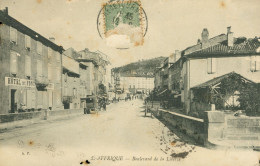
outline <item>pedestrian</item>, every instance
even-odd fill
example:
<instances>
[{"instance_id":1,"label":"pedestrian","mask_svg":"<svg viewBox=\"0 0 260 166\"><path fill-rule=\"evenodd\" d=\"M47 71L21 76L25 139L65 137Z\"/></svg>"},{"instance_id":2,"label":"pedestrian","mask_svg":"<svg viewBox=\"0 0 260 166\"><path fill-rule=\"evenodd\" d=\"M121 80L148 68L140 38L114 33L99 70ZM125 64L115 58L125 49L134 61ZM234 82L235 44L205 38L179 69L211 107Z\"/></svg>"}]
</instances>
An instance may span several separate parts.
<instances>
[{"instance_id":1,"label":"pedestrian","mask_svg":"<svg viewBox=\"0 0 260 166\"><path fill-rule=\"evenodd\" d=\"M103 108L105 112L106 110L106 100L104 96L103 98Z\"/></svg>"}]
</instances>

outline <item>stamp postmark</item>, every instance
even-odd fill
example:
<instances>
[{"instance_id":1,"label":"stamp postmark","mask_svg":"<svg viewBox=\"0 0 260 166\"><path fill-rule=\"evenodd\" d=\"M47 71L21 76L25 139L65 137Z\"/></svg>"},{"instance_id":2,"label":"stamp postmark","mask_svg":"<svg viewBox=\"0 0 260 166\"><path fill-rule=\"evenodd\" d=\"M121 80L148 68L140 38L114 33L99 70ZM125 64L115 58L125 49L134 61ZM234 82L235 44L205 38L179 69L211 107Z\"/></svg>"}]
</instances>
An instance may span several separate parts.
<instances>
[{"instance_id":1,"label":"stamp postmark","mask_svg":"<svg viewBox=\"0 0 260 166\"><path fill-rule=\"evenodd\" d=\"M144 41L144 39L143 39L147 32L148 28L148 21L147 16L144 10L141 5L141 1L139 0L132 0L128 1L122 0L124 1L114 1L103 4L101 9L98 15L97 23L97 27L99 34L102 39L106 39L109 41L115 37L122 37L122 36L135 46L142 45Z\"/></svg>"}]
</instances>

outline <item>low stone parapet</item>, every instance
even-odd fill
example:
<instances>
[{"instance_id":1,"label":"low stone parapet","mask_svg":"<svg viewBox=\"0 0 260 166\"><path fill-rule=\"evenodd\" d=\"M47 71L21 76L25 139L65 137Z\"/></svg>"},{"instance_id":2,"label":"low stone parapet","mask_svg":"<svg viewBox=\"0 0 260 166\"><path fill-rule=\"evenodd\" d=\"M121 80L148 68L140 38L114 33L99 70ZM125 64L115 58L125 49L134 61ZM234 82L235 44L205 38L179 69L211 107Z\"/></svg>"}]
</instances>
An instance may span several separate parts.
<instances>
[{"instance_id":1,"label":"low stone parapet","mask_svg":"<svg viewBox=\"0 0 260 166\"><path fill-rule=\"evenodd\" d=\"M81 109L74 109L54 110L53 111L47 110L43 110L35 112L30 112L16 113L4 114L0 114L0 130L9 129L17 127L20 127L32 124L38 122L46 120L50 120L66 118L71 118L75 116L84 115L84 111L83 108Z\"/></svg>"},{"instance_id":2,"label":"low stone parapet","mask_svg":"<svg viewBox=\"0 0 260 166\"><path fill-rule=\"evenodd\" d=\"M13 128L15 127L28 125L44 119L44 109L43 111L33 112L15 113L5 114L1 114L0 117L0 129L6 129Z\"/></svg>"},{"instance_id":3,"label":"low stone parapet","mask_svg":"<svg viewBox=\"0 0 260 166\"><path fill-rule=\"evenodd\" d=\"M163 119L163 120L167 122L167 124L176 129L181 131L183 133L193 138L199 143L204 144L206 136L205 135L204 120L202 119L196 118L189 116L181 114L160 109L158 114L158 111L154 111L154 115L159 117Z\"/></svg>"}]
</instances>

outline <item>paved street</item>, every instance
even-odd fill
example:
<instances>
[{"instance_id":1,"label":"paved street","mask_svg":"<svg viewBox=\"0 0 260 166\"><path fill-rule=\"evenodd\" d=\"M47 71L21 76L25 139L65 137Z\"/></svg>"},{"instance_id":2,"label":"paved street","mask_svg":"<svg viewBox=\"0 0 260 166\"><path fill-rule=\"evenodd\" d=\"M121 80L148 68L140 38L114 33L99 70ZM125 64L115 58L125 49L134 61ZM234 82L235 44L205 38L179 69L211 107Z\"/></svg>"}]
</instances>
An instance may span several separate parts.
<instances>
[{"instance_id":1,"label":"paved street","mask_svg":"<svg viewBox=\"0 0 260 166\"><path fill-rule=\"evenodd\" d=\"M144 117L143 107L141 99L132 101L122 101L108 106L107 111L103 111L97 114L85 115L69 119L48 121L31 125L26 127L17 128L0 134L0 161L5 161L5 166L20 165L40 165L44 166L51 165L55 166L60 165L64 166L83 165L85 160L89 161L91 165L167 165L171 164L178 165L244 165L254 165L258 163L258 154L250 150L235 150L229 149L213 150L194 145L192 141L185 142L170 131L159 121L155 118L148 117ZM155 161L157 157L159 161Z\"/></svg>"}]
</instances>

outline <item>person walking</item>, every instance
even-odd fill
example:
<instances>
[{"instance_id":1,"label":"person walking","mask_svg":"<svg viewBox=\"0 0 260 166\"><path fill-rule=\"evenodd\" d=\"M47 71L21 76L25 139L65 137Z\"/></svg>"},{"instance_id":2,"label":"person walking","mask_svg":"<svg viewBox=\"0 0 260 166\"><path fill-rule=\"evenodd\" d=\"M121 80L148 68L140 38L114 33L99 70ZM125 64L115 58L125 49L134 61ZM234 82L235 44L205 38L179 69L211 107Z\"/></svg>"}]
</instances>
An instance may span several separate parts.
<instances>
[{"instance_id":1,"label":"person walking","mask_svg":"<svg viewBox=\"0 0 260 166\"><path fill-rule=\"evenodd\" d=\"M106 99L107 98L103 97L103 108L105 112L106 110Z\"/></svg>"}]
</instances>

